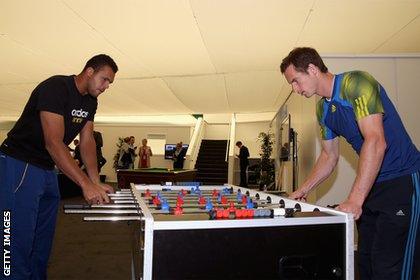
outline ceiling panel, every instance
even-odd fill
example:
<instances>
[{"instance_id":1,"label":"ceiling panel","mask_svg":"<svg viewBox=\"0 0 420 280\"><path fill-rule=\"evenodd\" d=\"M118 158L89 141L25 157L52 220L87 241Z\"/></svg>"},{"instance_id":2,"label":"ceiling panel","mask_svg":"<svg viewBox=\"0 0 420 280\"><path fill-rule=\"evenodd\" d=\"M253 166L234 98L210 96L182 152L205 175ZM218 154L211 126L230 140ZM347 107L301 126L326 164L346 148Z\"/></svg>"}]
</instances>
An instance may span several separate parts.
<instances>
[{"instance_id":1,"label":"ceiling panel","mask_svg":"<svg viewBox=\"0 0 420 280\"><path fill-rule=\"evenodd\" d=\"M218 113L231 112L226 94L224 75L205 75L207 76L185 77L179 77L165 78L169 86L180 101L193 112L197 113L208 112Z\"/></svg>"},{"instance_id":2,"label":"ceiling panel","mask_svg":"<svg viewBox=\"0 0 420 280\"><path fill-rule=\"evenodd\" d=\"M42 55L23 45L15 41L8 36L5 35L0 37L0 58L1 64L0 73L5 75L0 75L0 84L9 83L22 83L42 81L44 79L54 74L65 73L65 69L59 65L51 62L46 56Z\"/></svg>"},{"instance_id":3,"label":"ceiling panel","mask_svg":"<svg viewBox=\"0 0 420 280\"><path fill-rule=\"evenodd\" d=\"M5 100L9 100L12 103L26 102L29 99L30 95L37 84L33 83L28 83L24 84L16 84L0 85L0 91L5 94L0 95L1 99L5 101Z\"/></svg>"},{"instance_id":4,"label":"ceiling panel","mask_svg":"<svg viewBox=\"0 0 420 280\"><path fill-rule=\"evenodd\" d=\"M339 1L331 0L321 0L316 1L297 45L306 45L316 47L320 52L327 53L343 53L362 54L374 52L378 46L384 42L408 23L420 13L420 1L398 1L380 0L376 1L354 0ZM410 34L419 38L419 30L415 33ZM420 45L417 45L416 52L420 52ZM396 52L395 50L389 49L390 52Z\"/></svg>"},{"instance_id":5,"label":"ceiling panel","mask_svg":"<svg viewBox=\"0 0 420 280\"><path fill-rule=\"evenodd\" d=\"M130 115L146 115L163 113L170 114L191 113L191 110L182 104L171 91L162 79L144 79L140 80L136 79L121 79L110 87L111 88L99 97L100 102L106 104L113 109L113 114ZM100 113L106 115L107 113L100 108Z\"/></svg>"},{"instance_id":6,"label":"ceiling panel","mask_svg":"<svg viewBox=\"0 0 420 280\"><path fill-rule=\"evenodd\" d=\"M150 75L152 74L136 61L124 56L118 49L117 45L112 44L85 21L81 18L62 1L47 0L39 1L28 1L19 0L7 2L7 6L3 3L4 9L0 9L0 31L3 37L15 44L17 48L21 48L43 62L38 66L47 65L55 69L56 72L78 73L83 67L85 62L94 55L100 53L105 53L111 55L119 65L121 69L119 75L123 77L129 75ZM10 53L2 53L6 56ZM92 1L98 4L100 2Z\"/></svg>"},{"instance_id":7,"label":"ceiling panel","mask_svg":"<svg viewBox=\"0 0 420 280\"><path fill-rule=\"evenodd\" d=\"M209 0L191 0L191 4L200 27L206 46L218 72L223 72L257 70L273 70L277 68L281 58L293 47L297 39L313 0L301 0L289 1L267 0L262 1L246 0L219 1Z\"/></svg>"},{"instance_id":8,"label":"ceiling panel","mask_svg":"<svg viewBox=\"0 0 420 280\"><path fill-rule=\"evenodd\" d=\"M376 51L378 53L389 53L393 52L402 53L416 53L420 52L420 13L413 21L399 32L397 33L387 41L382 44Z\"/></svg>"},{"instance_id":9,"label":"ceiling panel","mask_svg":"<svg viewBox=\"0 0 420 280\"><path fill-rule=\"evenodd\" d=\"M214 73L215 70L211 62L192 13L189 1L185 0L165 0L143 1L134 0L126 1L115 1L107 0L99 2L95 1L75 0L77 1L65 1L80 17L90 25L94 25L96 30L107 38L113 45L117 45L119 50L127 56L136 61L142 61L154 75L192 74L197 73Z\"/></svg>"},{"instance_id":10,"label":"ceiling panel","mask_svg":"<svg viewBox=\"0 0 420 280\"><path fill-rule=\"evenodd\" d=\"M250 72L226 74L226 83L229 103L232 111L235 112L255 112L276 111L274 104L281 89L284 80L283 79L279 71L262 71L258 72Z\"/></svg>"},{"instance_id":11,"label":"ceiling panel","mask_svg":"<svg viewBox=\"0 0 420 280\"><path fill-rule=\"evenodd\" d=\"M29 98L29 96L34 86L33 84L28 84L24 85L0 85L0 117L5 116L14 116L19 115L23 110L24 106Z\"/></svg>"}]
</instances>

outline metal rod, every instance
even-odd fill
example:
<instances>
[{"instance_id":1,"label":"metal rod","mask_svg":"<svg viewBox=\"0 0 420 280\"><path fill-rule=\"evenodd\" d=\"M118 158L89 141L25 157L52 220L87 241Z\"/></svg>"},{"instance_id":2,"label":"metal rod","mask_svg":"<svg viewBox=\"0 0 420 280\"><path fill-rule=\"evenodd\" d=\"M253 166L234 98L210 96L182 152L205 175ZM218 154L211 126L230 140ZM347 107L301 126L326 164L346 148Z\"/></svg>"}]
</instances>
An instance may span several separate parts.
<instances>
[{"instance_id":1,"label":"metal rod","mask_svg":"<svg viewBox=\"0 0 420 280\"><path fill-rule=\"evenodd\" d=\"M121 189L121 190L114 192L117 194L124 194L131 193L131 189Z\"/></svg>"},{"instance_id":2,"label":"metal rod","mask_svg":"<svg viewBox=\"0 0 420 280\"><path fill-rule=\"evenodd\" d=\"M139 214L139 211L137 210L119 210L111 209L113 210L99 209L66 209L65 208L64 213L69 214Z\"/></svg>"},{"instance_id":3,"label":"metal rod","mask_svg":"<svg viewBox=\"0 0 420 280\"><path fill-rule=\"evenodd\" d=\"M83 220L86 221L135 221L144 220L144 217L136 216L91 216L87 217L84 217Z\"/></svg>"},{"instance_id":4,"label":"metal rod","mask_svg":"<svg viewBox=\"0 0 420 280\"><path fill-rule=\"evenodd\" d=\"M117 203L120 204L135 204L138 202L135 200L118 200Z\"/></svg>"},{"instance_id":5,"label":"metal rod","mask_svg":"<svg viewBox=\"0 0 420 280\"><path fill-rule=\"evenodd\" d=\"M123 205L115 204L103 204L101 205L91 205L91 208L123 208L138 208L138 204L121 204Z\"/></svg>"},{"instance_id":6,"label":"metal rod","mask_svg":"<svg viewBox=\"0 0 420 280\"><path fill-rule=\"evenodd\" d=\"M110 199L113 200L123 200L132 199L135 197L131 196L110 196Z\"/></svg>"},{"instance_id":7,"label":"metal rod","mask_svg":"<svg viewBox=\"0 0 420 280\"><path fill-rule=\"evenodd\" d=\"M138 204L101 204L99 205L93 204L94 205L80 204L71 205L73 204L67 204L62 207L66 210L68 209L77 210L89 209L96 208L112 208L116 209L121 208L138 208Z\"/></svg>"},{"instance_id":8,"label":"metal rod","mask_svg":"<svg viewBox=\"0 0 420 280\"><path fill-rule=\"evenodd\" d=\"M130 193L112 193L107 195L110 197L128 197L126 196L130 197L134 195Z\"/></svg>"}]
</instances>

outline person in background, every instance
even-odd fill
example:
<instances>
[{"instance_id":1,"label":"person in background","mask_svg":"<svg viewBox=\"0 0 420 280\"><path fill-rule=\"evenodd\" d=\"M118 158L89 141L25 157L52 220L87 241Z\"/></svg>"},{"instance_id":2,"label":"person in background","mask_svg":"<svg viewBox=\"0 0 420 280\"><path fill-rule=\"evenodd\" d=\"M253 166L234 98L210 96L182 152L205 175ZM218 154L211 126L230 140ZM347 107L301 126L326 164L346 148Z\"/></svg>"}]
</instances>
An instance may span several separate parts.
<instances>
[{"instance_id":1,"label":"person in background","mask_svg":"<svg viewBox=\"0 0 420 280\"><path fill-rule=\"evenodd\" d=\"M284 188L283 184L285 169L286 161L288 161L290 155L289 142L285 142L281 148L280 151L279 163L278 178L277 188L278 190L282 190Z\"/></svg>"},{"instance_id":2,"label":"person in background","mask_svg":"<svg viewBox=\"0 0 420 280\"><path fill-rule=\"evenodd\" d=\"M151 148L152 147L147 146L147 139L142 139L142 145L139 150L139 162L138 167L141 168L150 168L150 157L154 155L153 154Z\"/></svg>"},{"instance_id":3,"label":"person in background","mask_svg":"<svg viewBox=\"0 0 420 280\"><path fill-rule=\"evenodd\" d=\"M182 146L182 142L180 142L176 144L176 147L173 156L173 168L176 169L183 169L186 152L186 151Z\"/></svg>"},{"instance_id":4,"label":"person in background","mask_svg":"<svg viewBox=\"0 0 420 280\"><path fill-rule=\"evenodd\" d=\"M290 197L299 200L305 200L309 192L331 175L339 160L339 145L338 136L343 136L352 146L359 156L357 173L349 194L346 200L340 203L337 209L352 214L358 224L359 236L358 250L360 279L415 279L415 268L419 261L418 240L418 233L420 210L420 186L419 182L420 154L410 138L395 108L381 84L369 73L361 71L353 71L337 74L329 72L318 52L312 48L294 48L283 60L280 68L288 83L292 85L293 91L308 98L314 95L321 97L316 108L318 121L321 128L322 150L310 175Z\"/></svg>"},{"instance_id":5,"label":"person in background","mask_svg":"<svg viewBox=\"0 0 420 280\"><path fill-rule=\"evenodd\" d=\"M119 157L118 164L119 168L124 169L129 169L130 164L132 163L132 158L129 149L130 149L129 145L130 139L130 137L125 137L122 142L119 153Z\"/></svg>"},{"instance_id":6,"label":"person in background","mask_svg":"<svg viewBox=\"0 0 420 280\"><path fill-rule=\"evenodd\" d=\"M75 147L74 149L74 153L73 157L76 161L79 167L81 167L83 165L80 151L79 141L78 139L74 139L73 143Z\"/></svg>"},{"instance_id":7,"label":"person in background","mask_svg":"<svg viewBox=\"0 0 420 280\"><path fill-rule=\"evenodd\" d=\"M136 152L137 146L134 146L135 142L135 138L134 136L130 136L129 138L128 147L128 152L131 158L130 162L129 160L129 164L128 168L130 169L134 169L134 166L136 155L137 157Z\"/></svg>"},{"instance_id":8,"label":"person in background","mask_svg":"<svg viewBox=\"0 0 420 280\"><path fill-rule=\"evenodd\" d=\"M236 145L239 149L239 154L236 156L239 158L240 164L240 186L242 187L246 187L248 186L247 181L246 171L248 166L249 166L249 155L250 157L249 151L247 147L243 145L241 141L237 141L236 144Z\"/></svg>"},{"instance_id":9,"label":"person in background","mask_svg":"<svg viewBox=\"0 0 420 280\"><path fill-rule=\"evenodd\" d=\"M0 147L0 211L9 213L11 222L11 239L9 244L0 241L2 263L5 263L4 252L10 249L11 263L11 273L7 279L46 279L48 261L52 245L59 202L59 188L55 166L82 188L84 197L89 204L101 204L110 202L107 193L114 192L111 187L100 182L96 161L95 142L93 136L94 118L98 102L97 97L106 90L113 81L118 68L112 58L103 54L92 57L78 75L65 76L61 75L53 76L42 82L34 89L21 115ZM80 132L80 153L87 170L87 174L79 168L69 152L68 146Z\"/></svg>"},{"instance_id":10,"label":"person in background","mask_svg":"<svg viewBox=\"0 0 420 280\"><path fill-rule=\"evenodd\" d=\"M103 156L102 152L103 142L102 134L98 131L94 131L94 136L96 147L97 162L98 172L99 173L101 172L101 168L105 165L107 161Z\"/></svg>"}]
</instances>

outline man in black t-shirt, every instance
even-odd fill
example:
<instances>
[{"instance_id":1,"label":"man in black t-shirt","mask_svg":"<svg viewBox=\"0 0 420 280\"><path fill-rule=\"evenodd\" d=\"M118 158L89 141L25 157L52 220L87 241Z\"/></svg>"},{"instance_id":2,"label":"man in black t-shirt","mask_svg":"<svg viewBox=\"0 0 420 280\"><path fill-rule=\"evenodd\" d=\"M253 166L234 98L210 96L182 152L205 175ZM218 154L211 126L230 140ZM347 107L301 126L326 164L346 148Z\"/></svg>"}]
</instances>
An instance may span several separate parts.
<instances>
[{"instance_id":1,"label":"man in black t-shirt","mask_svg":"<svg viewBox=\"0 0 420 280\"><path fill-rule=\"evenodd\" d=\"M108 193L113 192L111 187L100 182L97 166L96 146L93 134L93 122L97 107L97 98L113 81L118 68L110 56L101 54L90 59L80 74L69 76L53 76L39 84L32 93L20 117L0 147L0 209L9 217L11 233L6 237L9 242L1 242L1 251L9 254L2 254L3 264L10 260L11 269L8 273L9 279L45 279L48 260L52 244L59 201L59 191L54 166L58 167L64 174L80 186L87 202L91 204L109 203ZM87 173L81 170L71 156L67 147L75 136L80 133L80 151Z\"/></svg>"}]
</instances>

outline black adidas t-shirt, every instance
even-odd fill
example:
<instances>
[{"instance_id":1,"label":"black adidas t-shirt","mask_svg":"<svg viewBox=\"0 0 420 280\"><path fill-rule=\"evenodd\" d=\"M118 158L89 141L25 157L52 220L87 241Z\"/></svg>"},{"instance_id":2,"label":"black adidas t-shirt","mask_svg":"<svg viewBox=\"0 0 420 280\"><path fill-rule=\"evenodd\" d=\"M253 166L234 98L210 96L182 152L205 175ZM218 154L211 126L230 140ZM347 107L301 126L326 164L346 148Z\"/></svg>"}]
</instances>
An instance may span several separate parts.
<instances>
[{"instance_id":1,"label":"black adidas t-shirt","mask_svg":"<svg viewBox=\"0 0 420 280\"><path fill-rule=\"evenodd\" d=\"M54 163L46 148L40 118L40 111L46 111L62 115L64 119L65 131L63 142L68 146L82 129L87 121L93 121L97 106L97 99L88 94L83 96L78 91L75 83L74 76L54 76L39 84L32 93L27 103L21 116L8 134L6 139L1 146L0 150L7 155L45 169L54 169Z\"/></svg>"}]
</instances>

